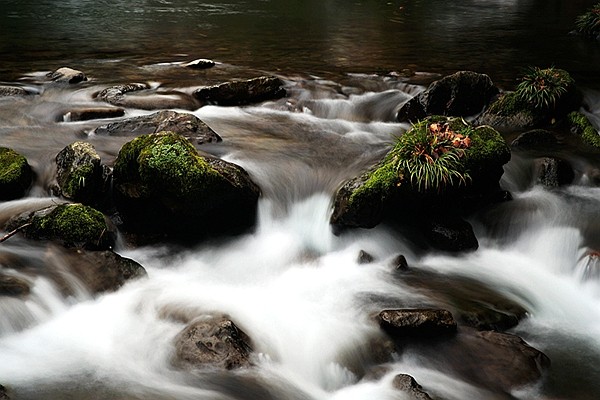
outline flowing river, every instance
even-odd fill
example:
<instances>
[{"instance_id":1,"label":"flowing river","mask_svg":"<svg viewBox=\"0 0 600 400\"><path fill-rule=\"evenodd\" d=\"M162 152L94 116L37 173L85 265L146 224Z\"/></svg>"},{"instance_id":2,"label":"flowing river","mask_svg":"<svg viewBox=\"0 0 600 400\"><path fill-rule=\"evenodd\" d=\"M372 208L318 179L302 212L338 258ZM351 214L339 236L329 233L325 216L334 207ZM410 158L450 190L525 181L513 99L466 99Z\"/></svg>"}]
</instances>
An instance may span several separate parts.
<instances>
[{"instance_id":1,"label":"flowing river","mask_svg":"<svg viewBox=\"0 0 600 400\"><path fill-rule=\"evenodd\" d=\"M94 128L112 119L71 122L63 116L73 108L98 106L93 94L115 83L147 82L158 98L169 98L171 89L190 93L194 88L232 78L274 74L285 81L289 95L283 100L245 107L206 106L191 111L224 139L221 143L200 145L198 149L243 166L262 190L255 231L232 238L204 242L190 249L166 245L134 248L121 241L116 251L141 263L149 274L110 294L92 295L64 270L62 250L15 236L0 244L0 270L30 280L33 290L26 299L0 296L0 383L10 389L14 400L33 399L241 399L345 400L350 399L405 399L390 383L397 373L411 374L434 399L597 399L600 392L600 166L597 155L568 143L559 153L575 167L575 182L561 188L545 188L536 181L534 155L514 152L500 183L514 198L470 217L481 247L475 252L457 255L423 251L387 225L334 235L328 222L336 187L380 159L409 125L394 122L399 107L438 76L464 69L486 73L502 88L511 89L526 65L555 66L569 70L585 93L586 113L594 123L600 122L600 46L567 34L575 18L595 1L464 1L452 5L442 0L390 1L212 1L174 0L92 1L84 0L28 2L5 0L0 4L0 83L22 86L33 96L0 98L0 146L10 147L26 156L38 176L28 198L0 203L0 223L24 209L53 202L46 188L53 178L53 159L63 147L79 139L93 143L105 163L111 166L126 138L87 135ZM527 316L511 331L549 356L553 363L539 384L507 393L477 384L457 372L469 353L440 364L418 349L399 353L380 375L369 377L364 373L372 363L371 344L383 335L372 317L385 307L417 307L438 302L430 292L415 289L399 279L390 263L399 254L405 255L411 268L445 282L468 279L491 288L527 309ZM172 367L173 339L186 325L165 315L198 315L222 312L238 323L253 340L256 367L248 372L182 371ZM65 65L85 71L90 81L64 87L46 82L44 74ZM218 61L214 68L201 71L182 68L180 63L203 57ZM43 270L64 276L73 289L68 297ZM374 263L362 264L356 260L361 249L374 256ZM148 114L152 111L126 108L125 117Z\"/></svg>"}]
</instances>

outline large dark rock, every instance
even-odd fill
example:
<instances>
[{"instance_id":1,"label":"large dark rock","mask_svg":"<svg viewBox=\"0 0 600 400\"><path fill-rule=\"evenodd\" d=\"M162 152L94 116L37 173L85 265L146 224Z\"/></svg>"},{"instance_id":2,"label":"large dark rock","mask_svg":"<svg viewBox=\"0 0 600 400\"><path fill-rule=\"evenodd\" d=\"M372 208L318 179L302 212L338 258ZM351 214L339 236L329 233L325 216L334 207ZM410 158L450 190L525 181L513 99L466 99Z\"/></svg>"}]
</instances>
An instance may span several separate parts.
<instances>
[{"instance_id":1,"label":"large dark rock","mask_svg":"<svg viewBox=\"0 0 600 400\"><path fill-rule=\"evenodd\" d=\"M120 151L114 166L114 192L115 202L123 220L125 229L132 232L162 234L183 239L195 240L199 236L205 236L217 233L229 233L250 228L255 222L256 208L260 190L241 167L224 161L200 156L190 142L181 136L171 132L162 132L150 135L143 135L124 145Z\"/></svg>"},{"instance_id":2,"label":"large dark rock","mask_svg":"<svg viewBox=\"0 0 600 400\"><path fill-rule=\"evenodd\" d=\"M74 84L82 82L87 80L86 75L81 71L77 70L67 67L62 67L48 74L47 77L51 79L52 81L60 83Z\"/></svg>"},{"instance_id":3,"label":"large dark rock","mask_svg":"<svg viewBox=\"0 0 600 400\"><path fill-rule=\"evenodd\" d=\"M397 117L400 122L407 121L415 122L429 115L468 116L474 115L480 112L499 91L488 75L468 71L460 71L432 83L427 89L416 96L401 107Z\"/></svg>"},{"instance_id":4,"label":"large dark rock","mask_svg":"<svg viewBox=\"0 0 600 400\"><path fill-rule=\"evenodd\" d=\"M193 94L195 98L205 104L213 104L225 106L237 106L251 104L281 98L287 93L283 87L284 83L279 78L264 76L246 80L235 80L213 86L197 89Z\"/></svg>"},{"instance_id":5,"label":"large dark rock","mask_svg":"<svg viewBox=\"0 0 600 400\"><path fill-rule=\"evenodd\" d=\"M455 216L447 215L449 216L441 216L428 222L424 234L427 240L432 247L443 251L456 252L474 250L478 249L478 242L472 227L467 221Z\"/></svg>"},{"instance_id":6,"label":"large dark rock","mask_svg":"<svg viewBox=\"0 0 600 400\"><path fill-rule=\"evenodd\" d=\"M222 140L219 135L198 118L192 114L165 110L153 114L125 119L97 127L92 133L98 135L121 136L129 136L134 137L146 134L151 134L165 131L169 131L177 133L198 144L218 142Z\"/></svg>"},{"instance_id":7,"label":"large dark rock","mask_svg":"<svg viewBox=\"0 0 600 400\"><path fill-rule=\"evenodd\" d=\"M442 336L455 333L457 328L457 324L449 311L438 309L397 309L393 310L384 310L380 312L378 317L380 325L384 330L394 337L399 338L410 337L425 338Z\"/></svg>"},{"instance_id":8,"label":"large dark rock","mask_svg":"<svg viewBox=\"0 0 600 400\"><path fill-rule=\"evenodd\" d=\"M7 222L6 227L8 231L17 230L21 231L26 238L37 240L49 240L57 242L66 247L75 247L96 250L105 250L113 247L116 239L115 229L109 224L103 214L91 207L80 204L70 204L66 203L49 207L40 210L28 212L14 217Z\"/></svg>"},{"instance_id":9,"label":"large dark rock","mask_svg":"<svg viewBox=\"0 0 600 400\"><path fill-rule=\"evenodd\" d=\"M416 381L412 376L405 374L399 374L394 377L392 383L393 387L401 391L407 395L409 400L432 400L431 398Z\"/></svg>"},{"instance_id":10,"label":"large dark rock","mask_svg":"<svg viewBox=\"0 0 600 400\"><path fill-rule=\"evenodd\" d=\"M91 205L100 204L103 196L106 192L108 188L108 168L101 165L101 160L94 147L90 143L78 141L67 146L57 154L55 159L57 167L57 194L73 201Z\"/></svg>"},{"instance_id":11,"label":"large dark rock","mask_svg":"<svg viewBox=\"0 0 600 400\"><path fill-rule=\"evenodd\" d=\"M0 146L0 200L10 200L23 197L31 185L33 178L33 172L25 157L11 149Z\"/></svg>"},{"instance_id":12,"label":"large dark rock","mask_svg":"<svg viewBox=\"0 0 600 400\"><path fill-rule=\"evenodd\" d=\"M250 338L230 320L225 317L207 316L198 319L185 328L175 339L176 356L173 362L176 366L188 368L215 368L227 370L251 366L249 357L252 350Z\"/></svg>"}]
</instances>

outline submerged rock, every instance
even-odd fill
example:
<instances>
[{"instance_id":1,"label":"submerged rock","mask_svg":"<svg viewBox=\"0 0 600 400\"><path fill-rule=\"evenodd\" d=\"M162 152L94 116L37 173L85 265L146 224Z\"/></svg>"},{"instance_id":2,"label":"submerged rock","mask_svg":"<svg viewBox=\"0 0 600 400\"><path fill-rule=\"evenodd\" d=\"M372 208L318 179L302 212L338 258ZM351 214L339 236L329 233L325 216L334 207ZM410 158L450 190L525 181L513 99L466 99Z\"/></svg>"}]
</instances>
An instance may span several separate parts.
<instances>
[{"instance_id":1,"label":"submerged rock","mask_svg":"<svg viewBox=\"0 0 600 400\"><path fill-rule=\"evenodd\" d=\"M25 96L29 94L29 92L23 88L18 86L12 86L0 85L0 98L4 97Z\"/></svg>"},{"instance_id":2,"label":"submerged rock","mask_svg":"<svg viewBox=\"0 0 600 400\"><path fill-rule=\"evenodd\" d=\"M33 180L33 172L25 157L11 149L0 146L0 200L11 200L23 197L31 185Z\"/></svg>"},{"instance_id":3,"label":"submerged rock","mask_svg":"<svg viewBox=\"0 0 600 400\"><path fill-rule=\"evenodd\" d=\"M460 379L478 386L497 392L506 393L535 383L542 377L544 370L550 366L550 360L545 354L530 346L522 339L515 335L490 331L474 331L463 327L455 337L442 341L430 342L425 345L418 345L419 355L419 363L425 368L431 368L438 369L456 376Z\"/></svg>"},{"instance_id":4,"label":"submerged rock","mask_svg":"<svg viewBox=\"0 0 600 400\"><path fill-rule=\"evenodd\" d=\"M251 366L249 358L252 350L250 338L228 318L221 316L208 316L196 320L179 333L175 339L176 356L173 362L176 366L188 368L215 368L229 370Z\"/></svg>"},{"instance_id":5,"label":"submerged rock","mask_svg":"<svg viewBox=\"0 0 600 400\"><path fill-rule=\"evenodd\" d=\"M57 122L68 122L85 121L97 119L114 118L123 116L125 112L124 108L108 107L89 107L87 108L81 108L71 109L61 114Z\"/></svg>"},{"instance_id":6,"label":"submerged rock","mask_svg":"<svg viewBox=\"0 0 600 400\"><path fill-rule=\"evenodd\" d=\"M190 110L197 109L200 105L193 97L186 93L176 90L164 91L160 92L154 89L150 90L150 86L143 83L130 83L106 88L95 95L97 101L103 101L116 106L130 108L135 108L145 110L153 110L175 108Z\"/></svg>"},{"instance_id":7,"label":"submerged rock","mask_svg":"<svg viewBox=\"0 0 600 400\"><path fill-rule=\"evenodd\" d=\"M115 230L110 226L102 213L88 206L81 204L71 204L67 203L49 207L39 210L25 213L9 220L7 224L7 231L20 230L26 238L37 240L49 240L57 242L66 247L76 247L97 250L104 250L114 247L116 236Z\"/></svg>"},{"instance_id":8,"label":"submerged rock","mask_svg":"<svg viewBox=\"0 0 600 400\"><path fill-rule=\"evenodd\" d=\"M114 184L115 202L124 222L124 228L132 232L147 233L158 233L182 239L194 240L198 235L203 236L219 233L228 233L249 228L254 225L257 205L260 190L241 167L224 161L200 156L190 142L183 137L172 132L162 132L155 134L143 135L124 145L118 155L114 168Z\"/></svg>"},{"instance_id":9,"label":"submerged rock","mask_svg":"<svg viewBox=\"0 0 600 400\"><path fill-rule=\"evenodd\" d=\"M18 297L27 296L30 292L31 288L29 283L27 280L14 276L0 273L0 296L14 296Z\"/></svg>"},{"instance_id":10,"label":"submerged rock","mask_svg":"<svg viewBox=\"0 0 600 400\"><path fill-rule=\"evenodd\" d=\"M91 293L102 293L116 290L131 280L146 276L146 271L140 264L133 260L122 256L112 251L91 251L79 249L74 249L69 252L63 253L62 257L67 267L85 286Z\"/></svg>"},{"instance_id":11,"label":"submerged rock","mask_svg":"<svg viewBox=\"0 0 600 400\"><path fill-rule=\"evenodd\" d=\"M380 325L383 329L395 338L414 337L433 337L442 336L455 333L457 328L456 322L449 311L438 309L397 309L395 310L385 310L380 312L378 317Z\"/></svg>"},{"instance_id":12,"label":"submerged rock","mask_svg":"<svg viewBox=\"0 0 600 400\"><path fill-rule=\"evenodd\" d=\"M432 301L437 306L451 311L460 325L464 325L481 330L492 330L501 331L509 329L517 325L519 321L527 316L527 309L515 301L495 289L475 280L459 276L444 274L440 274L420 269L414 268L409 271L396 274L396 278Z\"/></svg>"},{"instance_id":13,"label":"submerged rock","mask_svg":"<svg viewBox=\"0 0 600 400\"><path fill-rule=\"evenodd\" d=\"M97 204L101 203L101 198L107 190L108 182L106 170L101 164L101 160L94 147L90 143L78 141L67 146L57 154L55 159L57 167L57 176L56 178L58 187L57 194L61 195L68 199L86 204Z\"/></svg>"},{"instance_id":14,"label":"submerged rock","mask_svg":"<svg viewBox=\"0 0 600 400\"><path fill-rule=\"evenodd\" d=\"M469 71L460 71L433 82L427 89L416 96L401 107L396 118L401 122L408 121L416 122L430 115L465 116L470 116L479 113L499 91L487 75Z\"/></svg>"},{"instance_id":15,"label":"submerged rock","mask_svg":"<svg viewBox=\"0 0 600 400\"><path fill-rule=\"evenodd\" d=\"M280 98L286 95L284 84L280 79L275 77L264 76L246 80L235 80L213 86L197 89L193 94L195 98L206 104L214 104L224 106L237 106L251 104Z\"/></svg>"},{"instance_id":16,"label":"submerged rock","mask_svg":"<svg viewBox=\"0 0 600 400\"><path fill-rule=\"evenodd\" d=\"M401 391L407 395L410 400L432 400L431 398L416 381L412 376L405 374L398 374L393 378L392 384L395 388Z\"/></svg>"},{"instance_id":17,"label":"submerged rock","mask_svg":"<svg viewBox=\"0 0 600 400\"><path fill-rule=\"evenodd\" d=\"M51 79L52 81L60 83L76 84L87 80L86 75L81 71L77 70L67 67L62 67L48 74L47 77Z\"/></svg>"},{"instance_id":18,"label":"submerged rock","mask_svg":"<svg viewBox=\"0 0 600 400\"><path fill-rule=\"evenodd\" d=\"M97 135L120 136L129 136L133 137L145 134L150 134L165 131L170 131L179 134L192 141L198 144L219 142L222 140L220 136L193 114L164 110L159 112L148 115L130 118L97 127L92 133Z\"/></svg>"}]
</instances>

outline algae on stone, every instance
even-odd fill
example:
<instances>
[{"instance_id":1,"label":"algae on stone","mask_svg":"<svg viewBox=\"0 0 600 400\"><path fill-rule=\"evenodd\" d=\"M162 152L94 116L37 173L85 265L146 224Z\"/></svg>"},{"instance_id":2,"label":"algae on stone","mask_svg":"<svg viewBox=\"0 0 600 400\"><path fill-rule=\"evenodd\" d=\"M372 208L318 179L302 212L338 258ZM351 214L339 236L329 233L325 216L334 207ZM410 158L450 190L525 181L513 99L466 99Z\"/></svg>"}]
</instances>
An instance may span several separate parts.
<instances>
[{"instance_id":1,"label":"algae on stone","mask_svg":"<svg viewBox=\"0 0 600 400\"><path fill-rule=\"evenodd\" d=\"M65 247L83 247L93 249L108 249L114 245L114 239L111 231L106 222L104 215L99 211L91 207L76 203L77 204L62 204L49 209L34 213L29 221L30 225L25 230L25 236L34 239L46 239L60 241Z\"/></svg>"},{"instance_id":2,"label":"algae on stone","mask_svg":"<svg viewBox=\"0 0 600 400\"><path fill-rule=\"evenodd\" d=\"M31 184L33 179L33 172L25 157L11 149L0 146L0 200L12 200L24 196Z\"/></svg>"},{"instance_id":3,"label":"algae on stone","mask_svg":"<svg viewBox=\"0 0 600 400\"><path fill-rule=\"evenodd\" d=\"M588 144L597 148L600 148L600 133L596 129L590 122L587 117L583 114L579 112L571 112L567 117L570 126L572 131L577 134L581 135L582 140Z\"/></svg>"},{"instance_id":4,"label":"algae on stone","mask_svg":"<svg viewBox=\"0 0 600 400\"><path fill-rule=\"evenodd\" d=\"M155 134L140 136L123 146L117 158L114 169L115 202L122 216L127 230L149 233L151 232L170 235L185 236L191 233L207 233L229 226L248 226L254 223L256 205L260 191L241 167L219 160L200 156L192 144L185 138L173 132L160 132Z\"/></svg>"}]
</instances>

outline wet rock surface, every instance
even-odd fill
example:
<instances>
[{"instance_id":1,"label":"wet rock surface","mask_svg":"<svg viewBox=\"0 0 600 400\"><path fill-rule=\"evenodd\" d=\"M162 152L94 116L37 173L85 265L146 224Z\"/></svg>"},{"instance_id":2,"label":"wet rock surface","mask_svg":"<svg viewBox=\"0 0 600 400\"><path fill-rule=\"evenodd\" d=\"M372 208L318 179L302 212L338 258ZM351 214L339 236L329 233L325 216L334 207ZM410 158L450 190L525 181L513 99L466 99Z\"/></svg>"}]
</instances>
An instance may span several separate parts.
<instances>
[{"instance_id":1,"label":"wet rock surface","mask_svg":"<svg viewBox=\"0 0 600 400\"><path fill-rule=\"evenodd\" d=\"M70 200L87 204L99 204L103 202L103 196L108 190L109 180L107 167L101 166L101 160L93 145L87 142L77 141L67 146L57 154L55 159L57 168L56 178L57 182L56 194L61 195Z\"/></svg>"},{"instance_id":2,"label":"wet rock surface","mask_svg":"<svg viewBox=\"0 0 600 400\"><path fill-rule=\"evenodd\" d=\"M147 275L145 270L142 265L131 259L122 256L112 251L90 251L79 249L63 253L63 259L69 271L75 275L84 285L86 289L95 294L115 291L129 281L143 277Z\"/></svg>"},{"instance_id":3,"label":"wet rock surface","mask_svg":"<svg viewBox=\"0 0 600 400\"><path fill-rule=\"evenodd\" d=\"M397 338L413 337L426 338L444 336L455 333L457 328L457 324L450 312L446 310L434 309L395 309L391 310L384 310L379 313L378 318L381 327L391 335Z\"/></svg>"},{"instance_id":4,"label":"wet rock surface","mask_svg":"<svg viewBox=\"0 0 600 400\"><path fill-rule=\"evenodd\" d=\"M97 135L120 136L132 137L164 131L169 131L174 132L183 136L194 143L199 144L220 142L222 140L220 136L193 114L164 110L150 115L136 117L114 122L95 128L92 132Z\"/></svg>"},{"instance_id":5,"label":"wet rock surface","mask_svg":"<svg viewBox=\"0 0 600 400\"><path fill-rule=\"evenodd\" d=\"M47 77L54 82L61 83L72 84L76 84L87 80L87 76L81 71L77 70L67 67L62 67L48 74Z\"/></svg>"},{"instance_id":6,"label":"wet rock surface","mask_svg":"<svg viewBox=\"0 0 600 400\"><path fill-rule=\"evenodd\" d=\"M239 106L262 102L268 100L273 100L285 96L286 92L283 87L284 83L279 78L264 76L246 80L235 80L216 85L198 89L193 94L195 98L205 104L214 104L224 106Z\"/></svg>"},{"instance_id":7,"label":"wet rock surface","mask_svg":"<svg viewBox=\"0 0 600 400\"><path fill-rule=\"evenodd\" d=\"M407 395L410 400L433 400L423 389L416 381L412 376L405 374L399 374L394 377L392 383L393 387L401 391Z\"/></svg>"},{"instance_id":8,"label":"wet rock surface","mask_svg":"<svg viewBox=\"0 0 600 400\"><path fill-rule=\"evenodd\" d=\"M490 331L475 331L468 328L461 328L457 335L447 340L414 345L413 349L419 352L418 361L424 366L449 371L458 377L483 388L508 393L513 390L535 383L541 379L545 370L550 366L550 361L546 355L529 345L518 336Z\"/></svg>"},{"instance_id":9,"label":"wet rock surface","mask_svg":"<svg viewBox=\"0 0 600 400\"><path fill-rule=\"evenodd\" d=\"M251 366L249 358L252 350L249 337L229 319L223 316L207 316L200 318L193 322L175 337L176 356L173 362L176 366L186 368L215 368L229 370Z\"/></svg>"},{"instance_id":10,"label":"wet rock surface","mask_svg":"<svg viewBox=\"0 0 600 400\"><path fill-rule=\"evenodd\" d=\"M429 115L470 116L479 113L499 91L488 76L470 71L460 71L434 82L423 92L413 98L400 108L397 118L400 122L409 121L415 122Z\"/></svg>"}]
</instances>

